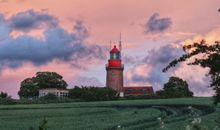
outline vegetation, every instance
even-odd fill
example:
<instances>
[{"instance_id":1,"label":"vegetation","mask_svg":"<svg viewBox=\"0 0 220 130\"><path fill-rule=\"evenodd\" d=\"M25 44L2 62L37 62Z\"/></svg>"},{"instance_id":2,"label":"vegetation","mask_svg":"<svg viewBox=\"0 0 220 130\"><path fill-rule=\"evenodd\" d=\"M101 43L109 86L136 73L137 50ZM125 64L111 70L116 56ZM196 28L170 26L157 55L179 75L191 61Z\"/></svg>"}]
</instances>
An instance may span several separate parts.
<instances>
[{"instance_id":1,"label":"vegetation","mask_svg":"<svg viewBox=\"0 0 220 130\"><path fill-rule=\"evenodd\" d=\"M0 95L0 104L15 104L16 103L14 99L13 100L10 96L9 97L7 93L3 92L1 92Z\"/></svg>"},{"instance_id":2,"label":"vegetation","mask_svg":"<svg viewBox=\"0 0 220 130\"><path fill-rule=\"evenodd\" d=\"M8 98L8 94L3 92L0 93L0 98L4 99L7 98Z\"/></svg>"},{"instance_id":3,"label":"vegetation","mask_svg":"<svg viewBox=\"0 0 220 130\"><path fill-rule=\"evenodd\" d=\"M129 100L97 102L89 102L67 103L38 104L26 105L0 105L0 129L9 130L15 129L22 130L29 130L30 126L33 129L38 130L39 126L44 129L51 130L63 130L61 129L70 130L79 130L84 129L97 130L110 129L108 130L123 129L135 130L137 129L156 130L160 129L171 130L186 130L186 128L191 128L199 125L202 128L207 128L207 130L211 130L218 127L218 122L214 122L219 120L220 110L220 106L213 108L210 98L181 98L177 99L141 100ZM200 124L196 124L195 120L201 122ZM42 119L46 119L47 120L42 122Z\"/></svg>"},{"instance_id":4,"label":"vegetation","mask_svg":"<svg viewBox=\"0 0 220 130\"><path fill-rule=\"evenodd\" d=\"M48 93L48 94L40 98L40 100L45 100L47 101L50 100L48 101L53 100L58 100L58 97L55 95L51 93Z\"/></svg>"},{"instance_id":5,"label":"vegetation","mask_svg":"<svg viewBox=\"0 0 220 130\"><path fill-rule=\"evenodd\" d=\"M106 87L82 87L80 88L76 86L76 87L70 90L69 93L69 97L73 99L80 99L84 101L102 101L115 100L119 98L119 93L118 95L117 91L113 90L112 88Z\"/></svg>"},{"instance_id":6,"label":"vegetation","mask_svg":"<svg viewBox=\"0 0 220 130\"><path fill-rule=\"evenodd\" d=\"M48 122L45 118L39 126L38 129L36 129L33 127L32 126L28 128L30 129L27 130L47 130L47 126Z\"/></svg>"},{"instance_id":7,"label":"vegetation","mask_svg":"<svg viewBox=\"0 0 220 130\"><path fill-rule=\"evenodd\" d=\"M67 87L67 83L63 80L63 77L55 72L37 72L35 77L29 78L26 79L21 82L21 86L19 91L18 94L20 97L21 98L33 98L38 96L38 90L44 88L65 88Z\"/></svg>"},{"instance_id":8,"label":"vegetation","mask_svg":"<svg viewBox=\"0 0 220 130\"><path fill-rule=\"evenodd\" d=\"M187 82L177 77L170 77L169 81L165 84L164 83L164 87L163 90L160 90L156 92L156 95L161 98L173 98L188 97L192 97L193 95L193 93L189 90Z\"/></svg>"},{"instance_id":9,"label":"vegetation","mask_svg":"<svg viewBox=\"0 0 220 130\"><path fill-rule=\"evenodd\" d=\"M218 104L216 103L220 102L220 42L216 42L215 44L206 44L204 40L203 40L199 43L195 43L192 45L187 45L183 47L183 50L186 52L180 58L176 59L175 59L162 71L166 72L169 68L174 67L180 62L183 62L189 60L187 59L191 59L193 60L190 64L189 62L188 65L198 65L204 68L209 68L209 71L207 75L211 77L211 82L210 87L212 87L215 91L214 100L214 104ZM194 56L194 59L193 58Z\"/></svg>"}]
</instances>

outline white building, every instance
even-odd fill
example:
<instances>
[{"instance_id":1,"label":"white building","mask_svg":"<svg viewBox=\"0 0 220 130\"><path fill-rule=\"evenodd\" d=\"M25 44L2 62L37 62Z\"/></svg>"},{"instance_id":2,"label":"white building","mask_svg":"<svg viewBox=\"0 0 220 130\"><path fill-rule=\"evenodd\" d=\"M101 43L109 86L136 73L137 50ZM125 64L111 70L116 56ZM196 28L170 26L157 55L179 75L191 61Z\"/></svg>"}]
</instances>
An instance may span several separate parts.
<instances>
[{"instance_id":1,"label":"white building","mask_svg":"<svg viewBox=\"0 0 220 130\"><path fill-rule=\"evenodd\" d=\"M47 88L43 89L40 89L39 92L39 97L41 97L45 96L50 93L56 95L58 97L68 97L69 92L70 91L66 89L54 88Z\"/></svg>"}]
</instances>

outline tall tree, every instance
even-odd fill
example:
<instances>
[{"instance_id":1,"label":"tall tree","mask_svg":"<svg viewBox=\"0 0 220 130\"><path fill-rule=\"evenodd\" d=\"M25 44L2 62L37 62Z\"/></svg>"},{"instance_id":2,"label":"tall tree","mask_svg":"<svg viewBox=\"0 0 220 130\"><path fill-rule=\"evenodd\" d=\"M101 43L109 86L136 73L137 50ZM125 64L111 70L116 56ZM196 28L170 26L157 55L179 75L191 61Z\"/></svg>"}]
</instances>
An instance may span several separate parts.
<instances>
[{"instance_id":1,"label":"tall tree","mask_svg":"<svg viewBox=\"0 0 220 130\"><path fill-rule=\"evenodd\" d=\"M193 60L191 61L193 62L188 63L188 65L198 65L204 68L209 68L209 71L207 75L211 77L211 80L210 87L212 87L214 91L215 90L214 100L214 104L218 104L216 103L220 102L220 42L217 41L213 44L206 44L204 40L203 40L199 43L197 43L197 42L191 45L187 45L183 46L183 50L186 52L182 56L177 59L175 59L171 62L170 62L168 66L163 69L163 72L165 72L172 67L175 67L178 63L186 61L189 59Z\"/></svg>"},{"instance_id":2,"label":"tall tree","mask_svg":"<svg viewBox=\"0 0 220 130\"><path fill-rule=\"evenodd\" d=\"M188 85L188 83L180 78L176 77L170 77L168 82L164 84L164 87L162 91L159 91L159 93L168 98L171 97L171 98L182 97L192 97L193 95L193 93L189 90Z\"/></svg>"},{"instance_id":3,"label":"tall tree","mask_svg":"<svg viewBox=\"0 0 220 130\"><path fill-rule=\"evenodd\" d=\"M35 77L29 78L27 78L21 82L21 86L19 91L18 94L21 98L28 98L38 96L38 90L44 88L61 88L65 89L67 87L67 83L63 80L63 77L55 72L37 72Z\"/></svg>"}]
</instances>

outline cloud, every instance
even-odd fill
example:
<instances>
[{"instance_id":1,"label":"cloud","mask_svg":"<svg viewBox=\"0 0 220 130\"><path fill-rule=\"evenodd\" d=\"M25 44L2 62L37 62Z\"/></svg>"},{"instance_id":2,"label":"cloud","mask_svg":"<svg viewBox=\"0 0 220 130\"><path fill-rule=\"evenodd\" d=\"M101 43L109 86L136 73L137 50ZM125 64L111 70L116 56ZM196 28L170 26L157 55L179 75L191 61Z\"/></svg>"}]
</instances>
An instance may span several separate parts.
<instances>
[{"instance_id":1,"label":"cloud","mask_svg":"<svg viewBox=\"0 0 220 130\"><path fill-rule=\"evenodd\" d=\"M183 63L180 64L170 70L166 73L162 73L162 69L169 64L169 62L176 58L181 56L183 53L182 48L175 46L177 45L170 44L169 45L163 46L157 49L150 50L147 54L149 54L143 59L142 63L138 64L134 67L129 70L128 71L125 75L126 82L130 85L151 85L153 86L155 90L161 89L163 88L163 84L167 82L169 77L172 76L176 76L181 78L187 81L191 90L198 96L205 96L210 95L214 92L208 88L209 81L209 77L206 77L207 70L197 66L188 66L187 64Z\"/></svg>"},{"instance_id":2,"label":"cloud","mask_svg":"<svg viewBox=\"0 0 220 130\"><path fill-rule=\"evenodd\" d=\"M76 62L80 67L83 63L77 63L78 60L82 61L83 60L88 62L94 58L99 60L105 58L105 48L97 45L86 45L85 40L89 35L89 31L88 30L82 21L76 21L74 26L72 32L68 32L63 28L58 25L54 26L50 26L48 22L49 21L53 20L54 17L49 15L38 13L32 10L23 12L16 14L18 15L13 16L7 20L4 19L4 15L0 17L0 33L4 37L1 37L0 42L0 69L4 67L4 66L14 68L19 67L23 64L27 62L31 62L35 65L43 65L54 60L59 60L67 62ZM15 37L10 36L11 31L15 29L20 29L29 30L41 26L43 24L48 25L43 32L43 38L38 38L25 34L19 36L14 38ZM9 21L10 25L7 24L7 21Z\"/></svg>"},{"instance_id":3,"label":"cloud","mask_svg":"<svg viewBox=\"0 0 220 130\"><path fill-rule=\"evenodd\" d=\"M145 33L160 33L165 31L171 27L172 23L171 18L159 18L158 19L159 15L158 13L154 13L148 20L146 24L144 25L145 29Z\"/></svg>"},{"instance_id":4,"label":"cloud","mask_svg":"<svg viewBox=\"0 0 220 130\"><path fill-rule=\"evenodd\" d=\"M168 46L163 46L158 49L154 49L149 51L148 54L143 60L141 64L136 65L134 69L130 70L131 72L132 70L133 75L131 78L132 82L145 83L153 84L157 83L161 84L165 82L167 80L167 76L166 75L162 73L162 69L171 61L175 58L181 55L183 52L182 50L171 45L166 45Z\"/></svg>"},{"instance_id":5,"label":"cloud","mask_svg":"<svg viewBox=\"0 0 220 130\"><path fill-rule=\"evenodd\" d=\"M93 77L86 77L78 76L78 77L74 79L72 83L74 85L70 87L79 86L92 86L103 87L104 86L97 78Z\"/></svg>"},{"instance_id":6,"label":"cloud","mask_svg":"<svg viewBox=\"0 0 220 130\"><path fill-rule=\"evenodd\" d=\"M54 16L47 14L49 13L43 12L37 12L33 10L26 10L28 11L20 12L10 17L9 22L12 29L25 32L28 32L34 29L40 29L46 26L46 27L50 26L51 27L57 26L58 25L58 21Z\"/></svg>"},{"instance_id":7,"label":"cloud","mask_svg":"<svg viewBox=\"0 0 220 130\"><path fill-rule=\"evenodd\" d=\"M0 14L0 41L4 40L4 39L8 38L11 31L11 29L7 23L7 22L4 17L4 15Z\"/></svg>"},{"instance_id":8,"label":"cloud","mask_svg":"<svg viewBox=\"0 0 220 130\"><path fill-rule=\"evenodd\" d=\"M77 34L77 38L81 40L86 39L88 37L89 37L90 34L88 28L84 26L84 24L82 20L77 20L76 19L75 24L73 28L75 30L75 34Z\"/></svg>"},{"instance_id":9,"label":"cloud","mask_svg":"<svg viewBox=\"0 0 220 130\"><path fill-rule=\"evenodd\" d=\"M219 26L215 28L209 32L203 35L197 35L192 38L184 40L183 45L189 45L194 43L195 42L201 42L201 41L203 38L206 42L206 44L215 44L215 41L220 41L220 35L219 37L220 31L220 26Z\"/></svg>"}]
</instances>

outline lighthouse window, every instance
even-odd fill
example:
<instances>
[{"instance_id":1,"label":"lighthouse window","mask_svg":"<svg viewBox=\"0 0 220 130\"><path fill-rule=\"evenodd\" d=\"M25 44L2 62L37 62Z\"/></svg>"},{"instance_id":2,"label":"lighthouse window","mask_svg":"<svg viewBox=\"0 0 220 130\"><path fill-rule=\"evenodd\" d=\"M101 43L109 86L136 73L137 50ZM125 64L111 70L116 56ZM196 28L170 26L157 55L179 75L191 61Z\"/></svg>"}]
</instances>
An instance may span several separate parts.
<instances>
[{"instance_id":1,"label":"lighthouse window","mask_svg":"<svg viewBox=\"0 0 220 130\"><path fill-rule=\"evenodd\" d=\"M110 55L110 59L120 59L120 53L111 53Z\"/></svg>"},{"instance_id":2,"label":"lighthouse window","mask_svg":"<svg viewBox=\"0 0 220 130\"><path fill-rule=\"evenodd\" d=\"M115 54L113 54L113 59L117 59L117 55Z\"/></svg>"}]
</instances>

